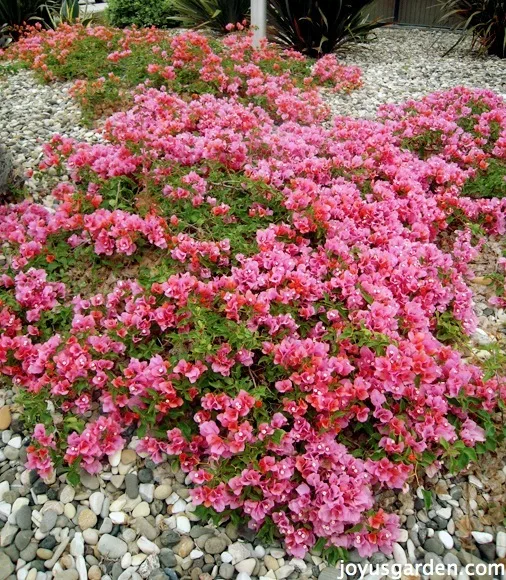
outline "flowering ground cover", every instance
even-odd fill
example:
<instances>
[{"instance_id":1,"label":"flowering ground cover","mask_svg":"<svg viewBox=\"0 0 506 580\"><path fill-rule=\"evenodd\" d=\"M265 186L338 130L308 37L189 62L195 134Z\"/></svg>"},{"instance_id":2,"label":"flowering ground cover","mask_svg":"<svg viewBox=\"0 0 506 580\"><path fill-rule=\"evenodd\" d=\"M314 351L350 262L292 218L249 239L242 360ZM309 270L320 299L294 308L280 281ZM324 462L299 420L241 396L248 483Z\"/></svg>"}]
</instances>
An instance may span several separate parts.
<instances>
[{"instance_id":1,"label":"flowering ground cover","mask_svg":"<svg viewBox=\"0 0 506 580\"><path fill-rule=\"evenodd\" d=\"M219 43L193 32L170 37L159 31L122 31L74 26L51 32L30 31L6 56L23 60L50 79L77 79L74 92L90 115L118 108L104 123L105 144L91 145L57 136L47 145L41 171L70 172L71 180L59 180L51 194L60 201L55 212L28 202L0 207L0 237L10 260L0 279L0 373L17 386L34 434L27 464L44 476L63 468L74 483L80 469L97 473L103 461L138 435L137 451L158 462L176 458L195 484L191 495L203 514L239 515L266 534L280 533L292 555L303 556L312 546L355 548L365 557L378 549L388 552L397 538L398 518L374 505L377 490L404 487L420 475L448 468L457 472L503 437L497 417L504 410L505 379L472 364L457 347L477 328L469 285L470 265L486 236L505 233L506 103L492 92L459 88L400 106L383 106L376 122L331 117L316 88L324 83L349 91L360 82L358 70L342 67L332 55L312 64L298 55L266 47L253 52L247 36L231 36ZM476 194L484 180L496 184L486 198ZM82 53L91 54L90 63L75 65Z\"/></svg>"},{"instance_id":2,"label":"flowering ground cover","mask_svg":"<svg viewBox=\"0 0 506 580\"><path fill-rule=\"evenodd\" d=\"M307 122L323 119L325 114L318 90L318 86L328 86L338 90L350 91L360 85L360 72L358 67L341 67L334 56L328 56L314 66L300 54L292 51L284 51L281 56L277 49L265 46L263 50L252 51L249 36L234 36L218 41L197 33L169 36L166 31L151 29L120 30L101 26L90 28L79 26L62 25L57 31L42 31L37 27L30 28L21 42L12 47L7 56L29 64L45 80L65 79L76 80L73 93L89 117L132 104L132 89L138 86L157 88L164 86L170 91L187 95L211 94L219 96L235 96L240 102L260 105L277 119Z\"/></svg>"}]
</instances>

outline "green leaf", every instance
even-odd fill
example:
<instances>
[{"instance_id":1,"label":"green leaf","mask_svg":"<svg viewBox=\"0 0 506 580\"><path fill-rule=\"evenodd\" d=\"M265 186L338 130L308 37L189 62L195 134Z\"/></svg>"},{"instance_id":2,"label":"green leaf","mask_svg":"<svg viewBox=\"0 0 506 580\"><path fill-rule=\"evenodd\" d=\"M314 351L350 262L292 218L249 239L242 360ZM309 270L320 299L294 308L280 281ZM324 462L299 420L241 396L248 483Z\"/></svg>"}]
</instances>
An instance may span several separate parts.
<instances>
[{"instance_id":1,"label":"green leaf","mask_svg":"<svg viewBox=\"0 0 506 580\"><path fill-rule=\"evenodd\" d=\"M71 469L67 474L67 480L71 485L75 487L79 485L81 481L81 479L78 471L76 470Z\"/></svg>"},{"instance_id":2,"label":"green leaf","mask_svg":"<svg viewBox=\"0 0 506 580\"><path fill-rule=\"evenodd\" d=\"M431 509L432 503L432 492L428 490L422 489L422 493L425 507L427 511Z\"/></svg>"},{"instance_id":3,"label":"green leaf","mask_svg":"<svg viewBox=\"0 0 506 580\"><path fill-rule=\"evenodd\" d=\"M326 538L319 538L312 550L312 552L314 552L319 553L323 551L327 542Z\"/></svg>"},{"instance_id":4,"label":"green leaf","mask_svg":"<svg viewBox=\"0 0 506 580\"><path fill-rule=\"evenodd\" d=\"M286 433L285 431L280 429L276 429L272 435L272 438L273 442L279 445L281 442L283 438Z\"/></svg>"}]
</instances>

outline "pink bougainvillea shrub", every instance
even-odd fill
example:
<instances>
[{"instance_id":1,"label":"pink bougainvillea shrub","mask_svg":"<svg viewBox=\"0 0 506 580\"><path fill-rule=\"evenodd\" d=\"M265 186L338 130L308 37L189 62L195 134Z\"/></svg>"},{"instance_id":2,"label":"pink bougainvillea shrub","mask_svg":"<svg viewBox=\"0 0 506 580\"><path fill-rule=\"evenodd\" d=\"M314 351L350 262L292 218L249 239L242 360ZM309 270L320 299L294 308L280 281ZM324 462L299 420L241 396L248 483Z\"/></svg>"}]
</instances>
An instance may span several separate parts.
<instances>
[{"instance_id":1,"label":"pink bougainvillea shrub","mask_svg":"<svg viewBox=\"0 0 506 580\"><path fill-rule=\"evenodd\" d=\"M292 120L304 123L324 120L328 115L328 109L321 99L319 87L326 86L336 91L351 91L361 85L360 70L356 67L341 65L335 56L327 55L314 65L298 53L264 44L261 49L252 50L250 35L231 34L219 42L197 32L174 34L155 29L115 29L103 26L90 27L63 25L55 30L42 30L37 26L27 29L23 37L6 53L7 57L24 61L45 80L66 79L75 81L71 91L87 112L98 114L110 108L120 108L131 103L132 92L137 85L159 88L164 85L168 90L190 95L209 94L220 96L235 96L242 102L259 104L279 120ZM85 63L82 54L88 54Z\"/></svg>"},{"instance_id":2,"label":"pink bougainvillea shrub","mask_svg":"<svg viewBox=\"0 0 506 580\"><path fill-rule=\"evenodd\" d=\"M132 107L107 119L104 129L106 144L88 145L57 136L46 147L42 168L70 171L71 181L61 181L51 193L59 202L55 212L27 202L0 208L0 240L8 245L8 264L0 279L0 372L21 392L36 426L27 464L47 477L56 469L99 471L102 462L138 434L137 451L158 463L175 456L193 483L192 501L224 515L238 509L254 529L273 528L281 534L290 553L301 557L321 538L327 546L356 548L364 557L379 549L389 553L397 537L399 519L374 505L377 490L404 488L418 469L435 473L447 459L452 467L464 467L494 434L493 415L502 409L506 388L503 377L486 379L481 367L470 364L448 339L449 328L459 338L475 331L469 264L478 253L482 236L504 233L506 200L466 198L462 189L488 162L505 160L506 104L490 92L462 88L383 111L379 122L337 118L331 126L321 126L319 97L301 98L288 77L276 87L276 106L237 92L190 94L170 86L139 86ZM249 54L226 82L256 89L258 72L247 40L226 38L225 46ZM194 44L202 38L190 33L176 38L174 53L192 69ZM31 34L21 50L39 56L39 47L53 36ZM46 410L47 399L56 407L52 415Z\"/></svg>"}]
</instances>

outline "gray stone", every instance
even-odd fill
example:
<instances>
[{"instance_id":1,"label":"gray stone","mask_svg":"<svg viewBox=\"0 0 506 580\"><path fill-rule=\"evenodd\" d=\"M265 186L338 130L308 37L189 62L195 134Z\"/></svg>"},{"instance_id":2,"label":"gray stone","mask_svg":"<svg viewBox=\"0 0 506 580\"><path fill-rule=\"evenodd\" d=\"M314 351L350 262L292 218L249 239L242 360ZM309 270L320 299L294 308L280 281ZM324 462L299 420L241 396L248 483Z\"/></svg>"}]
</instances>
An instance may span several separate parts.
<instances>
[{"instance_id":1,"label":"gray stone","mask_svg":"<svg viewBox=\"0 0 506 580\"><path fill-rule=\"evenodd\" d=\"M20 496L19 492L12 490L8 491L3 494L3 501L10 504L13 504Z\"/></svg>"},{"instance_id":2,"label":"gray stone","mask_svg":"<svg viewBox=\"0 0 506 580\"><path fill-rule=\"evenodd\" d=\"M457 570L460 570L461 566L460 561L456 555L451 552L449 552L444 556L443 560L443 563L447 566L451 565L456 566Z\"/></svg>"},{"instance_id":3,"label":"gray stone","mask_svg":"<svg viewBox=\"0 0 506 580\"><path fill-rule=\"evenodd\" d=\"M442 560L440 556L432 552L426 552L424 556L424 562L427 564L435 566L442 563Z\"/></svg>"},{"instance_id":4,"label":"gray stone","mask_svg":"<svg viewBox=\"0 0 506 580\"><path fill-rule=\"evenodd\" d=\"M486 544L478 544L478 548L481 555L486 562L494 562L496 555L496 548L494 542Z\"/></svg>"},{"instance_id":5,"label":"gray stone","mask_svg":"<svg viewBox=\"0 0 506 580\"><path fill-rule=\"evenodd\" d=\"M440 539L435 536L427 539L424 543L423 546L426 551L434 553L440 556L445 552L445 548L443 544Z\"/></svg>"},{"instance_id":6,"label":"gray stone","mask_svg":"<svg viewBox=\"0 0 506 580\"><path fill-rule=\"evenodd\" d=\"M433 518L433 522L431 522L435 524L434 530L445 530L448 524L448 520L438 515L437 515Z\"/></svg>"},{"instance_id":7,"label":"gray stone","mask_svg":"<svg viewBox=\"0 0 506 580\"><path fill-rule=\"evenodd\" d=\"M167 530L162 533L160 537L160 542L162 546L169 547L178 544L181 538L180 534L173 530Z\"/></svg>"},{"instance_id":8,"label":"gray stone","mask_svg":"<svg viewBox=\"0 0 506 580\"><path fill-rule=\"evenodd\" d=\"M411 529L409 532L409 537L415 546L415 547L419 547L420 545L420 541L417 530L415 529Z\"/></svg>"},{"instance_id":9,"label":"gray stone","mask_svg":"<svg viewBox=\"0 0 506 580\"><path fill-rule=\"evenodd\" d=\"M142 578L148 578L153 571L160 569L160 562L157 554L151 554L146 558L137 571Z\"/></svg>"},{"instance_id":10,"label":"gray stone","mask_svg":"<svg viewBox=\"0 0 506 580\"><path fill-rule=\"evenodd\" d=\"M5 553L9 556L10 560L14 563L16 563L19 558L19 551L15 545L11 543L11 545L3 549Z\"/></svg>"},{"instance_id":11,"label":"gray stone","mask_svg":"<svg viewBox=\"0 0 506 580\"><path fill-rule=\"evenodd\" d=\"M387 557L381 552L375 552L369 559L371 563L373 566L380 565L386 562L387 561Z\"/></svg>"},{"instance_id":12,"label":"gray stone","mask_svg":"<svg viewBox=\"0 0 506 580\"><path fill-rule=\"evenodd\" d=\"M84 470L80 470L80 477L81 485L89 490L94 491L98 489L100 485L99 479L96 475L92 475Z\"/></svg>"},{"instance_id":13,"label":"gray stone","mask_svg":"<svg viewBox=\"0 0 506 580\"><path fill-rule=\"evenodd\" d=\"M0 551L0 580L5 580L14 572L15 568L8 555L4 551Z\"/></svg>"},{"instance_id":14,"label":"gray stone","mask_svg":"<svg viewBox=\"0 0 506 580\"><path fill-rule=\"evenodd\" d=\"M320 573L318 577L318 580L342 580L342 576L339 569L338 569L334 567L325 567Z\"/></svg>"},{"instance_id":15,"label":"gray stone","mask_svg":"<svg viewBox=\"0 0 506 580\"><path fill-rule=\"evenodd\" d=\"M4 448L4 452L5 458L9 460L10 461L14 461L18 459L20 454L20 450L16 448L8 446Z\"/></svg>"},{"instance_id":16,"label":"gray stone","mask_svg":"<svg viewBox=\"0 0 506 580\"><path fill-rule=\"evenodd\" d=\"M226 535L234 542L239 538L238 526L234 524L231 522L229 522L226 527L225 530Z\"/></svg>"},{"instance_id":17,"label":"gray stone","mask_svg":"<svg viewBox=\"0 0 506 580\"><path fill-rule=\"evenodd\" d=\"M166 580L171 577L167 575L164 571L160 569L155 569L157 570L153 570L149 576L149 580ZM176 578L177 580L177 575Z\"/></svg>"},{"instance_id":18,"label":"gray stone","mask_svg":"<svg viewBox=\"0 0 506 580\"><path fill-rule=\"evenodd\" d=\"M40 549L41 548L52 550L54 549L57 543L57 542L54 536L50 535L49 535L41 541L39 545Z\"/></svg>"},{"instance_id":19,"label":"gray stone","mask_svg":"<svg viewBox=\"0 0 506 580\"><path fill-rule=\"evenodd\" d=\"M12 157L6 147L0 144L0 198L6 194L10 180L12 175L13 167Z\"/></svg>"},{"instance_id":20,"label":"gray stone","mask_svg":"<svg viewBox=\"0 0 506 580\"><path fill-rule=\"evenodd\" d=\"M41 478L37 479L33 485L32 489L35 494L38 495L47 494L45 493L49 490L48 486Z\"/></svg>"},{"instance_id":21,"label":"gray stone","mask_svg":"<svg viewBox=\"0 0 506 580\"><path fill-rule=\"evenodd\" d=\"M100 527L99 532L101 534L107 534L112 532L113 526L112 520L110 518L106 517L103 521Z\"/></svg>"},{"instance_id":22,"label":"gray stone","mask_svg":"<svg viewBox=\"0 0 506 580\"><path fill-rule=\"evenodd\" d=\"M104 534L100 539L97 545L97 549L101 555L111 560L116 560L121 558L127 551L127 544L122 540L113 536L108 534Z\"/></svg>"},{"instance_id":23,"label":"gray stone","mask_svg":"<svg viewBox=\"0 0 506 580\"><path fill-rule=\"evenodd\" d=\"M484 570L489 571L482 574L476 574L472 577L479 580L493 580L493 576L490 572L486 564L483 560L464 550L461 550L456 554L464 567L470 564L474 566L480 564Z\"/></svg>"},{"instance_id":24,"label":"gray stone","mask_svg":"<svg viewBox=\"0 0 506 580\"><path fill-rule=\"evenodd\" d=\"M33 536L33 532L30 530L22 530L16 535L15 540L15 544L18 550L22 551L27 547L31 540Z\"/></svg>"},{"instance_id":25,"label":"gray stone","mask_svg":"<svg viewBox=\"0 0 506 580\"><path fill-rule=\"evenodd\" d=\"M350 562L357 563L364 561L364 558L360 556L357 549L353 549L349 551L348 556Z\"/></svg>"},{"instance_id":26,"label":"gray stone","mask_svg":"<svg viewBox=\"0 0 506 580\"><path fill-rule=\"evenodd\" d=\"M144 468L139 470L138 475L138 480L142 483L151 483L153 480L153 473L152 469Z\"/></svg>"},{"instance_id":27,"label":"gray stone","mask_svg":"<svg viewBox=\"0 0 506 580\"><path fill-rule=\"evenodd\" d=\"M42 533L46 533L52 530L56 523L58 516L57 512L52 510L47 510L43 515L42 520L40 526L40 530Z\"/></svg>"},{"instance_id":28,"label":"gray stone","mask_svg":"<svg viewBox=\"0 0 506 580\"><path fill-rule=\"evenodd\" d=\"M46 570L44 562L41 560L35 560L31 563L31 567L40 572L45 572Z\"/></svg>"},{"instance_id":29,"label":"gray stone","mask_svg":"<svg viewBox=\"0 0 506 580\"><path fill-rule=\"evenodd\" d=\"M142 517L138 517L132 525L133 528L137 531L138 535L145 536L148 540L152 541L159 536L159 530L155 527L149 523L149 521Z\"/></svg>"},{"instance_id":30,"label":"gray stone","mask_svg":"<svg viewBox=\"0 0 506 580\"><path fill-rule=\"evenodd\" d=\"M162 548L158 556L161 565L165 568L174 568L177 564L177 560L174 553L171 549L167 548Z\"/></svg>"},{"instance_id":31,"label":"gray stone","mask_svg":"<svg viewBox=\"0 0 506 580\"><path fill-rule=\"evenodd\" d=\"M36 558L36 554L38 546L38 544L34 542L30 542L27 547L20 552L20 558L27 562L31 562L32 561Z\"/></svg>"},{"instance_id":32,"label":"gray stone","mask_svg":"<svg viewBox=\"0 0 506 580\"><path fill-rule=\"evenodd\" d=\"M151 514L155 517L159 514L161 514L165 512L164 507L165 505L163 501L158 499L154 499L150 506L150 510Z\"/></svg>"},{"instance_id":33,"label":"gray stone","mask_svg":"<svg viewBox=\"0 0 506 580\"><path fill-rule=\"evenodd\" d=\"M46 567L43 561L41 560L34 560L32 563L32 568L34 568L39 572L44 572L46 571Z\"/></svg>"},{"instance_id":34,"label":"gray stone","mask_svg":"<svg viewBox=\"0 0 506 580\"><path fill-rule=\"evenodd\" d=\"M214 533L214 530L207 527L202 526L198 525L196 525L191 528L190 533L190 537L194 539L196 539L202 536L212 534Z\"/></svg>"},{"instance_id":35,"label":"gray stone","mask_svg":"<svg viewBox=\"0 0 506 580\"><path fill-rule=\"evenodd\" d=\"M123 572L123 570L120 563L119 562L115 562L112 567L111 572L111 576L113 580L118 580L121 575Z\"/></svg>"},{"instance_id":36,"label":"gray stone","mask_svg":"<svg viewBox=\"0 0 506 580\"><path fill-rule=\"evenodd\" d=\"M235 572L234 567L232 564L226 563L222 563L219 569L219 576L225 580L229 580L233 578Z\"/></svg>"},{"instance_id":37,"label":"gray stone","mask_svg":"<svg viewBox=\"0 0 506 580\"><path fill-rule=\"evenodd\" d=\"M125 477L126 495L131 499L136 499L139 494L139 484L137 475L133 473L128 473Z\"/></svg>"},{"instance_id":38,"label":"gray stone","mask_svg":"<svg viewBox=\"0 0 506 580\"><path fill-rule=\"evenodd\" d=\"M17 469L16 467L12 467L2 473L2 480L7 482L10 484L12 484L16 478L17 474Z\"/></svg>"},{"instance_id":39,"label":"gray stone","mask_svg":"<svg viewBox=\"0 0 506 580\"><path fill-rule=\"evenodd\" d=\"M225 539L219 536L215 537L211 537L207 539L204 545L204 549L206 553L213 555L220 554L227 549L227 543Z\"/></svg>"}]
</instances>

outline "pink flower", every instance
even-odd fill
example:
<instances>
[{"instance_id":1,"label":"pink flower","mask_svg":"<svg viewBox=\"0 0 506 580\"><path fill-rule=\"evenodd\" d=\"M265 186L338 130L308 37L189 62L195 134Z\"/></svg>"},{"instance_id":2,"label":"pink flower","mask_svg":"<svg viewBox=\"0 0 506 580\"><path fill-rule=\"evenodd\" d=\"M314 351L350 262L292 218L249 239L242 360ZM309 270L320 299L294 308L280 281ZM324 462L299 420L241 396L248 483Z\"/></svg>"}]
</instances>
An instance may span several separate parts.
<instances>
[{"instance_id":1,"label":"pink flower","mask_svg":"<svg viewBox=\"0 0 506 580\"><path fill-rule=\"evenodd\" d=\"M460 432L460 436L461 438L467 446L472 447L478 442L484 442L486 439L486 435L484 429L478 426L475 422L468 418L467 418L462 425Z\"/></svg>"}]
</instances>

